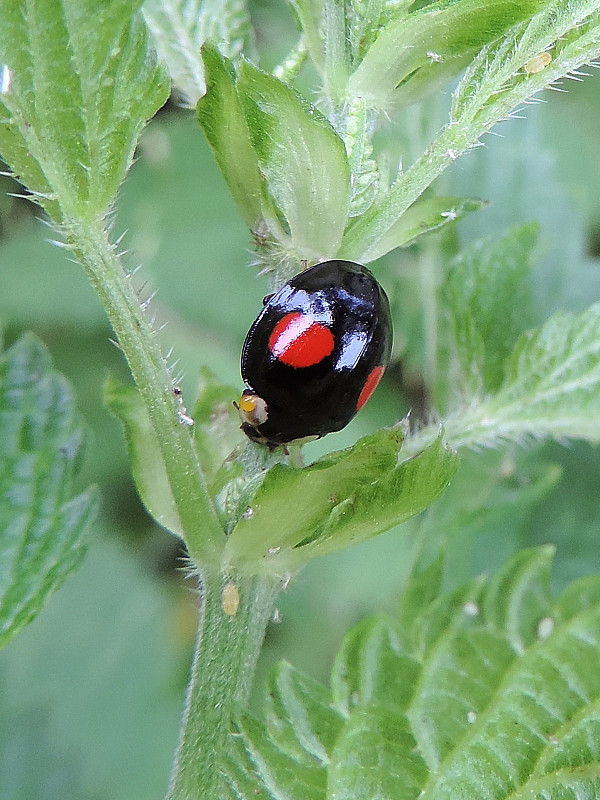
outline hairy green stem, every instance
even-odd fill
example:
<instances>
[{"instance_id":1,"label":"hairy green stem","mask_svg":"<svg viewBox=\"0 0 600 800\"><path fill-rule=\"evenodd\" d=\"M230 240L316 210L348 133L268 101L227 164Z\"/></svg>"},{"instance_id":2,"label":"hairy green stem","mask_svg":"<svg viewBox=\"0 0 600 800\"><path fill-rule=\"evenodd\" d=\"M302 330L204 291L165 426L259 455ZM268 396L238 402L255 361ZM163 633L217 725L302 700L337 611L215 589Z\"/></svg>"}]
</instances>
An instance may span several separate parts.
<instances>
[{"instance_id":1,"label":"hairy green stem","mask_svg":"<svg viewBox=\"0 0 600 800\"><path fill-rule=\"evenodd\" d=\"M199 631L186 702L183 725L166 800L219 800L226 796L223 786L223 768L221 760L230 732L231 712L239 705L247 702L267 623L273 611L274 603L282 582L272 576L240 576L234 579L208 571L200 583L201 603ZM235 605L239 598L239 605L234 613Z\"/></svg>"},{"instance_id":2,"label":"hairy green stem","mask_svg":"<svg viewBox=\"0 0 600 800\"><path fill-rule=\"evenodd\" d=\"M168 796L171 800L216 800L223 796L221 755L225 749L232 709L247 701L267 622L280 586L279 578L245 576L234 579L222 574L220 563L225 538L208 493L196 456L189 428L182 423L170 375L155 334L148 322L130 279L124 271L103 225L72 221L62 225L66 240L85 269L102 302L130 368L155 430L190 554L201 575L201 601L199 631L179 746L174 764Z\"/></svg>"},{"instance_id":3,"label":"hairy green stem","mask_svg":"<svg viewBox=\"0 0 600 800\"><path fill-rule=\"evenodd\" d=\"M218 564L225 539L198 463L189 429L179 420L177 400L173 392L172 380L155 334L147 320L131 281L123 268L101 220L89 223L71 220L62 224L65 238L88 275L103 305L129 366L138 389L146 407L158 440L190 556L195 563L205 566Z\"/></svg>"}]
</instances>

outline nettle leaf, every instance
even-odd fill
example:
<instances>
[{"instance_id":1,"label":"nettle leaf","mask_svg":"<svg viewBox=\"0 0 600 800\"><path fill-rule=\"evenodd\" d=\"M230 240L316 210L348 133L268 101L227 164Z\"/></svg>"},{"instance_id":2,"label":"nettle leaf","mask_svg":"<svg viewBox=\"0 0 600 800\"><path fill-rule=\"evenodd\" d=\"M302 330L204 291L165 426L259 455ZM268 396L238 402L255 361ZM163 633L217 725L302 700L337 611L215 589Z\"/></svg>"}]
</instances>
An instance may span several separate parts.
<instances>
[{"instance_id":1,"label":"nettle leaf","mask_svg":"<svg viewBox=\"0 0 600 800\"><path fill-rule=\"evenodd\" d=\"M466 59L485 45L502 35L512 26L535 13L545 6L548 0L531 0L524 2L501 0L442 0L431 4L408 15L395 17L383 28L349 82L349 94L363 96L375 106L385 107L392 92L400 86L400 101L405 80L410 90L410 82L420 79L419 71L426 71L426 83L446 82L466 65Z\"/></svg>"},{"instance_id":2,"label":"nettle leaf","mask_svg":"<svg viewBox=\"0 0 600 800\"><path fill-rule=\"evenodd\" d=\"M132 386L127 386L110 377L104 388L104 401L107 408L122 424L133 477L141 500L149 513L159 524L175 535L183 537L183 530L157 438L145 405L138 390Z\"/></svg>"},{"instance_id":3,"label":"nettle leaf","mask_svg":"<svg viewBox=\"0 0 600 800\"><path fill-rule=\"evenodd\" d=\"M451 264L446 283L446 292L452 316L457 352L462 368L463 379L472 384L480 381L485 391L496 391L504 376L504 362L512 350L517 339L532 323L532 301L528 280L532 252L537 240L537 224L514 227L504 238L494 241L486 240L475 243L460 254ZM473 389L481 388L474 384Z\"/></svg>"},{"instance_id":4,"label":"nettle leaf","mask_svg":"<svg viewBox=\"0 0 600 800\"><path fill-rule=\"evenodd\" d=\"M503 800L507 797L556 798L597 797L600 789L600 670L600 576L580 580L556 600L549 590L550 547L518 553L490 582L475 581L450 595L432 598L426 591L419 607L418 592L412 590L411 617L404 617L402 623L381 615L364 622L348 634L333 669L332 691L312 686L306 698L295 687L303 682L286 666L287 682L276 684L275 696L279 713L275 720L268 713L262 721L246 717L237 729L224 770L234 798L252 790L256 796L276 800L344 798L348 800L427 797L436 800L482 797ZM293 736L296 726L310 730L308 736ZM322 746L316 757L315 742ZM423 637L424 628L434 634ZM288 709L286 722L280 717Z\"/></svg>"},{"instance_id":5,"label":"nettle leaf","mask_svg":"<svg viewBox=\"0 0 600 800\"><path fill-rule=\"evenodd\" d=\"M4 70L4 89L0 99L0 150L3 159L55 221L67 218L93 218L107 211L130 164L139 133L145 123L168 98L168 82L156 66L154 55L148 46L144 23L138 11L142 0L32 0L26 3L3 2L0 32L0 62Z\"/></svg>"},{"instance_id":6,"label":"nettle leaf","mask_svg":"<svg viewBox=\"0 0 600 800\"><path fill-rule=\"evenodd\" d=\"M395 620L383 613L374 618L367 619L357 625L346 635L336 659L332 675L332 695L335 706L347 718L356 704L366 704L372 701L405 710L410 700L413 686L420 668L418 660L411 656L406 646L406 634Z\"/></svg>"},{"instance_id":7,"label":"nettle leaf","mask_svg":"<svg viewBox=\"0 0 600 800\"><path fill-rule=\"evenodd\" d=\"M305 800L319 800L327 796L327 765L336 739L344 723L344 717L333 707L329 690L287 664L282 663L276 666L269 682L265 711L266 726L247 715L240 715L236 724L237 736L231 738L232 748L226 753L224 775L230 798L250 797L267 798L278 797L301 798ZM265 787L260 775L264 769L272 775L269 788Z\"/></svg>"},{"instance_id":8,"label":"nettle leaf","mask_svg":"<svg viewBox=\"0 0 600 800\"><path fill-rule=\"evenodd\" d=\"M267 474L251 502L250 511L238 522L225 547L224 562L239 566L248 561L263 560L265 569L281 574L295 570L308 560L368 539L393 527L427 508L446 488L458 466L457 456L445 447L440 437L425 450L410 460L400 461L404 432L397 428L366 436L349 449L329 454L307 467L300 469L277 464Z\"/></svg>"},{"instance_id":9,"label":"nettle leaf","mask_svg":"<svg viewBox=\"0 0 600 800\"><path fill-rule=\"evenodd\" d=\"M493 446L504 440L523 443L532 438L584 439L594 443L600 442L600 304L595 304L579 314L559 313L553 316L540 328L527 332L520 337L504 366L505 372L504 380L496 393L451 414L443 421L447 440L453 448ZM428 426L408 439L404 447L406 455L418 452L438 434L437 426Z\"/></svg>"},{"instance_id":10,"label":"nettle leaf","mask_svg":"<svg viewBox=\"0 0 600 800\"><path fill-rule=\"evenodd\" d=\"M600 441L600 304L596 304L579 314L559 313L550 318L541 328L524 334L518 341L505 366L505 378L497 393L459 416L447 419L447 435L454 446L491 443L501 439L521 440L526 437L582 438L594 442Z\"/></svg>"},{"instance_id":11,"label":"nettle leaf","mask_svg":"<svg viewBox=\"0 0 600 800\"><path fill-rule=\"evenodd\" d=\"M64 378L53 370L48 353L40 341L32 335L25 335L0 357L0 647L37 615L50 593L60 586L66 577L79 563L83 555L85 539L96 512L96 496L93 489L72 497L83 433L75 423L71 390Z\"/></svg>"},{"instance_id":12,"label":"nettle leaf","mask_svg":"<svg viewBox=\"0 0 600 800\"><path fill-rule=\"evenodd\" d=\"M330 693L325 687L294 669L289 663L281 662L274 669L268 681L264 712L271 740L279 749L300 762L326 764L330 753L343 723L343 717L331 704Z\"/></svg>"},{"instance_id":13,"label":"nettle leaf","mask_svg":"<svg viewBox=\"0 0 600 800\"><path fill-rule=\"evenodd\" d=\"M264 214L263 181L261 177L243 106L237 92L235 70L229 61L212 45L206 44L202 49L202 56L205 67L206 93L198 102L196 114L219 167L227 183L242 217L251 230L257 231Z\"/></svg>"},{"instance_id":14,"label":"nettle leaf","mask_svg":"<svg viewBox=\"0 0 600 800\"><path fill-rule=\"evenodd\" d=\"M336 255L347 220L350 197L349 167L344 145L326 118L291 88L276 78L243 61L237 75L232 65L210 44L202 49L206 72L207 93L198 103L197 116L244 220L258 237L267 232L289 250L293 247L297 257L313 260Z\"/></svg>"},{"instance_id":15,"label":"nettle leaf","mask_svg":"<svg viewBox=\"0 0 600 800\"><path fill-rule=\"evenodd\" d=\"M287 85L244 61L240 67L237 88L246 116L253 145L270 194L287 222L295 248L302 257L312 260L335 256L340 245L348 215L350 186L348 161L343 143L325 116Z\"/></svg>"},{"instance_id":16,"label":"nettle leaf","mask_svg":"<svg viewBox=\"0 0 600 800\"><path fill-rule=\"evenodd\" d=\"M219 49L227 58L235 59L240 55L251 30L250 16L244 0L179 0L167 3L161 0L145 0L143 11L148 27L151 32L160 57L167 65L174 86L183 96L188 107L195 108L197 101L205 94L204 64L200 53L202 45L208 40L219 44Z\"/></svg>"},{"instance_id":17,"label":"nettle leaf","mask_svg":"<svg viewBox=\"0 0 600 800\"><path fill-rule=\"evenodd\" d=\"M416 202L370 247L363 253L363 262L368 263L379 258L397 247L407 247L422 235L426 233L436 231L459 220L469 212L476 211L485 206L485 201L473 198L446 197L440 196L421 199Z\"/></svg>"}]
</instances>

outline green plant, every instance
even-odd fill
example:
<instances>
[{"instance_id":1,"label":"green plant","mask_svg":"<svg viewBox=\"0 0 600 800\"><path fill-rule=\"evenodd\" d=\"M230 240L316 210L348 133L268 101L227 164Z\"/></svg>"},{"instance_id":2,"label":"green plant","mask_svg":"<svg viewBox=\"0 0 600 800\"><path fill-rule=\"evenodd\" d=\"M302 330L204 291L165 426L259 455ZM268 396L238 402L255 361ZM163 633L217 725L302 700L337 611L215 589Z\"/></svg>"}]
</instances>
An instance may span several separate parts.
<instances>
[{"instance_id":1,"label":"green plant","mask_svg":"<svg viewBox=\"0 0 600 800\"><path fill-rule=\"evenodd\" d=\"M537 230L531 224L456 253L455 221L483 206L479 199L433 195L430 185L498 123L564 76L573 75L600 52L600 3L582 0L395 2L292 2L301 36L287 58L271 75L239 53L254 53L249 18L243 3L148 3L102 2L31 0L21 5L1 0L0 153L11 171L44 210L61 244L80 262L99 296L136 384L106 383L105 402L123 424L138 494L155 520L184 541L202 593L199 636L169 798L473 797L585 797L598 792L598 578L574 584L555 601L549 592L549 549L519 552L488 584L480 580L443 595L441 561L430 559L444 529L471 524L459 472L451 512L435 505L419 525L415 571L406 586L397 619L379 618L350 631L335 665L331 692L284 664L272 678L263 722L245 710L264 631L280 591L307 561L374 536L418 515L440 497L458 470L458 452L487 447L503 448L545 438L600 439L600 323L598 306L552 316L536 328L527 283ZM109 231L111 210L143 127L167 99L170 84L149 43L147 25L174 82L196 114L244 221L255 236L258 262L274 287L297 271L299 262L339 256L367 264L419 239L422 248L414 296L422 322L422 352L404 352L426 378L429 400L443 424L397 424L304 467L298 446L287 455L242 442L231 402L237 394L205 372L193 410L185 409L150 315ZM3 488L0 603L2 641L14 635L73 566L94 510L93 491L70 498L79 439L67 390L38 341L25 337L3 355L0 412ZM389 115L420 101L430 122L440 111L435 90L457 80L446 123L395 177L375 138ZM517 491L516 507L544 494L558 478L550 467ZM308 58L314 70L317 98L313 107L291 86ZM433 250L432 231L447 235L444 247ZM480 477L470 485L493 493Z\"/></svg>"}]
</instances>

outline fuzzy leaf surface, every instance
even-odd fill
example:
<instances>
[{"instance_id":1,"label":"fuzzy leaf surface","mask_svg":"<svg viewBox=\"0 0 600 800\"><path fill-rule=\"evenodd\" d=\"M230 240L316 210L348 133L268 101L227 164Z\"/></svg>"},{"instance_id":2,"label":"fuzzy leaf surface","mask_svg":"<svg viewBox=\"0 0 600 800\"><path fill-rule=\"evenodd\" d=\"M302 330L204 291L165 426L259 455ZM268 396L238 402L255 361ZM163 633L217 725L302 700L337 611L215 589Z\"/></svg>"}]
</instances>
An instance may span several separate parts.
<instances>
[{"instance_id":1,"label":"fuzzy leaf surface","mask_svg":"<svg viewBox=\"0 0 600 800\"><path fill-rule=\"evenodd\" d=\"M559 313L550 318L541 328L525 333L517 342L513 352L505 363L505 377L497 393L462 415L462 419L452 418L447 420L449 440L456 446L460 444L487 443L500 439L522 440L527 437L581 438L594 442L600 441L600 304L595 304L580 314Z\"/></svg>"},{"instance_id":2,"label":"fuzzy leaf surface","mask_svg":"<svg viewBox=\"0 0 600 800\"><path fill-rule=\"evenodd\" d=\"M287 221L295 248L304 258L317 259L336 256L347 220L350 188L348 162L344 145L326 118L291 88L272 76L257 69L248 62L241 62L237 88L245 112L251 139L270 194Z\"/></svg>"},{"instance_id":3,"label":"fuzzy leaf surface","mask_svg":"<svg viewBox=\"0 0 600 800\"><path fill-rule=\"evenodd\" d=\"M239 56L250 33L250 17L244 0L146 0L143 10L145 18L160 57L167 64L173 85L183 96L188 107L194 108L206 89L203 61L200 54L202 45L208 40L219 44L220 51L229 58L235 59Z\"/></svg>"},{"instance_id":4,"label":"fuzzy leaf surface","mask_svg":"<svg viewBox=\"0 0 600 800\"><path fill-rule=\"evenodd\" d=\"M465 65L465 58L503 34L512 26L540 10L548 0L530 0L526 2L515 2L503 0L441 0L406 16L400 15L387 23L367 53L350 81L350 95L363 95L377 103L385 103L391 93L405 81L409 83L419 77L419 71L426 70L428 82L447 81Z\"/></svg>"},{"instance_id":5,"label":"fuzzy leaf surface","mask_svg":"<svg viewBox=\"0 0 600 800\"><path fill-rule=\"evenodd\" d=\"M263 192L262 181L244 110L236 86L236 73L231 63L213 45L207 44L202 49L206 83L206 93L197 103L196 115L242 217L251 230L256 230L263 216L262 199Z\"/></svg>"},{"instance_id":6,"label":"fuzzy leaf surface","mask_svg":"<svg viewBox=\"0 0 600 800\"><path fill-rule=\"evenodd\" d=\"M463 251L451 265L446 284L446 292L450 305L458 355L465 380L480 380L481 386L471 386L476 391L482 386L487 391L495 391L500 385L504 376L504 362L511 353L517 339L530 325L532 320L531 294L527 280L530 268L531 254L537 240L537 225L532 224L512 229L502 240L478 242Z\"/></svg>"},{"instance_id":7,"label":"fuzzy leaf surface","mask_svg":"<svg viewBox=\"0 0 600 800\"><path fill-rule=\"evenodd\" d=\"M113 379L108 379L104 389L104 402L109 411L121 422L125 437L132 473L140 498L150 515L161 525L175 535L183 536L183 530L167 475L162 454L145 405L138 390L132 386L126 386Z\"/></svg>"},{"instance_id":8,"label":"fuzzy leaf surface","mask_svg":"<svg viewBox=\"0 0 600 800\"><path fill-rule=\"evenodd\" d=\"M60 586L69 573L77 567L84 553L86 536L96 513L96 493L91 490L72 497L83 433L75 422L71 390L65 379L53 370L47 351L39 340L31 335L25 335L0 357L0 647L37 615L50 593Z\"/></svg>"},{"instance_id":9,"label":"fuzzy leaf surface","mask_svg":"<svg viewBox=\"0 0 600 800\"><path fill-rule=\"evenodd\" d=\"M344 718L333 706L329 690L285 662L275 666L269 682L265 710L265 726L248 715L241 715L237 723L237 736L232 738L232 746L225 759L225 782L231 799L246 796L263 798L284 797L317 800L326 797L327 765L336 739L344 725ZM263 768L273 774L268 791L259 776Z\"/></svg>"},{"instance_id":10,"label":"fuzzy leaf surface","mask_svg":"<svg viewBox=\"0 0 600 800\"><path fill-rule=\"evenodd\" d=\"M402 430L381 430L362 439L349 449L332 453L302 469L277 464L270 470L251 501L252 513L242 518L229 538L225 550L225 561L240 567L245 561L263 560L264 568L281 574L296 569L308 560L368 539L404 521L428 507L446 488L458 466L457 456L445 447L440 438L413 459L401 462Z\"/></svg>"},{"instance_id":11,"label":"fuzzy leaf surface","mask_svg":"<svg viewBox=\"0 0 600 800\"><path fill-rule=\"evenodd\" d=\"M238 729L225 770L233 799L251 791L262 799L362 800L366 797L393 800L421 797L431 800L530 798L537 800L597 797L600 784L600 673L596 667L600 653L600 578L595 576L573 584L556 600L548 588L552 548L524 551L506 564L492 580L476 580L449 595L435 596L413 590L401 622L382 615L363 622L348 634L334 665L331 689L313 689L307 699L296 690L297 679L275 691L279 710L291 706L286 724L266 713L262 721L246 717ZM300 746L292 734L283 738L278 731L294 729L302 719L311 721L309 741L325 744L319 759Z\"/></svg>"},{"instance_id":12,"label":"fuzzy leaf surface","mask_svg":"<svg viewBox=\"0 0 600 800\"><path fill-rule=\"evenodd\" d=\"M559 313L551 317L541 328L529 331L521 336L504 365L504 378L497 392L449 415L444 422L445 435L451 446L457 449L494 446L503 441L525 442L530 439L582 439L595 443L600 442L600 304L595 304L580 313ZM428 426L405 441L406 455L418 452L437 435L437 426Z\"/></svg>"},{"instance_id":13,"label":"fuzzy leaf surface","mask_svg":"<svg viewBox=\"0 0 600 800\"><path fill-rule=\"evenodd\" d=\"M54 220L59 221L65 217L90 219L107 212L130 164L140 131L145 123L167 99L169 82L156 66L154 54L148 46L145 26L139 11L141 0L32 0L26 4L4 0L1 4L0 63L6 67L6 90L0 97L0 152L4 160Z\"/></svg>"}]
</instances>

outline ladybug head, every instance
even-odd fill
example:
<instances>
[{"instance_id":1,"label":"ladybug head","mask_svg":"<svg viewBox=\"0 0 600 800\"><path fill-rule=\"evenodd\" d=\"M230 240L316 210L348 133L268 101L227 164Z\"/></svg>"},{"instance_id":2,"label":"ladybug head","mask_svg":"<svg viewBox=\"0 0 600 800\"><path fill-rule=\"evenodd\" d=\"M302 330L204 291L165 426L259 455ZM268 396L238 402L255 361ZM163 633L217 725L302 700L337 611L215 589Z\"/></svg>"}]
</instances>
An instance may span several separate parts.
<instances>
[{"instance_id":1,"label":"ladybug head","mask_svg":"<svg viewBox=\"0 0 600 800\"><path fill-rule=\"evenodd\" d=\"M238 407L240 418L242 423L241 428L253 441L265 442L265 437L261 435L257 428L268 420L268 408L265 400L261 397L253 393L252 390L246 389L242 394Z\"/></svg>"}]
</instances>

